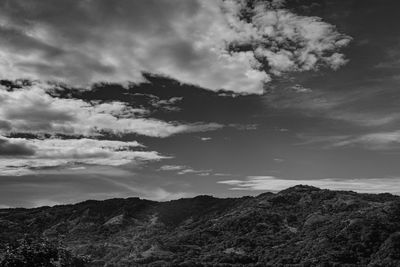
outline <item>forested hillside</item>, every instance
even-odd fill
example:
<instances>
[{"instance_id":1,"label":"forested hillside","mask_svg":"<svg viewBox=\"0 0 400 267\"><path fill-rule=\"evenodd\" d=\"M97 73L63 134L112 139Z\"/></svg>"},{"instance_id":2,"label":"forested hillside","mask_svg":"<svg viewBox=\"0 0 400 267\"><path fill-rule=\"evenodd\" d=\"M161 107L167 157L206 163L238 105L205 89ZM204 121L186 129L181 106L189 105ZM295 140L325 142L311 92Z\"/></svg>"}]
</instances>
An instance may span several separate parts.
<instances>
[{"instance_id":1,"label":"forested hillside","mask_svg":"<svg viewBox=\"0 0 400 267\"><path fill-rule=\"evenodd\" d=\"M21 240L30 240L33 247L36 240L59 245L73 257L80 259L79 264L91 266L291 266L400 266L400 197L387 194L359 194L352 192L323 190L307 186L296 186L275 194L267 193L252 197L222 199L206 196L163 202L148 201L137 198L113 199L102 201L86 201L78 204L30 209L0 209L0 234L2 266L6 266L11 257L25 257L17 254L21 252Z\"/></svg>"}]
</instances>

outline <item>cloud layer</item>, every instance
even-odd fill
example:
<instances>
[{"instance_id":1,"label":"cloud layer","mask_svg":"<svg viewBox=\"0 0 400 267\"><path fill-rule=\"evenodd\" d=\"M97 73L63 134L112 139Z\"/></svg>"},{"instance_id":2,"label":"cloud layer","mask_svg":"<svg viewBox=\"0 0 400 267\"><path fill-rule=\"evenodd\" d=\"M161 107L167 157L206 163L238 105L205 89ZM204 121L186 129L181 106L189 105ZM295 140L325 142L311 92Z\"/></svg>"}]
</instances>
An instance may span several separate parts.
<instances>
[{"instance_id":1,"label":"cloud layer","mask_svg":"<svg viewBox=\"0 0 400 267\"><path fill-rule=\"evenodd\" d=\"M292 71L316 70L322 65L335 69L346 63L346 59L338 50L349 43L350 38L337 32L335 27L316 17L299 16L283 8L282 3L273 5L260 2L250 9L246 1L240 0L150 0L146 1L68 0L45 0L39 1L8 0L0 2L0 38L3 40L0 45L0 78L12 79L23 78L43 80L55 80L76 85L85 85L100 81L115 82L144 82L143 71L169 76L182 82L196 85L213 90L224 89L242 93L262 93L264 83L269 82L272 76Z\"/></svg>"},{"instance_id":2,"label":"cloud layer","mask_svg":"<svg viewBox=\"0 0 400 267\"><path fill-rule=\"evenodd\" d=\"M173 121L165 121L149 117L153 113L137 103L121 102L112 100L105 102L93 100L74 98L57 96L57 86L39 82L13 89L0 86L0 175L24 175L38 172L46 168L55 168L59 170L69 168L83 168L87 165L118 166L128 164L135 165L141 162L156 161L166 158L155 151L144 151L144 146L134 141L126 141L126 135L133 135L157 138L165 138L176 134L217 130L224 126L220 124L196 122L184 123ZM149 103L159 109L170 111L182 98L176 97ZM62 89L69 92L73 89ZM117 138L121 141L110 140Z\"/></svg>"},{"instance_id":3,"label":"cloud layer","mask_svg":"<svg viewBox=\"0 0 400 267\"><path fill-rule=\"evenodd\" d=\"M222 125L214 123L197 123L187 124L172 122L166 122L155 119L142 117L146 110L131 107L124 103L114 101L106 103L89 103L79 99L68 99L53 97L48 94L46 89L41 83L18 90L0 90L0 133L5 134L13 132L23 132L39 134L43 133L75 135L96 136L103 132L108 132L114 134L125 134L132 133L146 136L163 138L179 133L209 131L219 129Z\"/></svg>"},{"instance_id":4,"label":"cloud layer","mask_svg":"<svg viewBox=\"0 0 400 267\"><path fill-rule=\"evenodd\" d=\"M154 151L141 151L137 149L144 146L136 142L109 141L105 140L84 139L70 139L66 140L56 139L47 139L41 140L37 139L11 138L0 137L0 156L2 156L0 163L0 175L24 175L34 172L32 170L52 167L73 168L81 167L88 165L117 166L127 164L135 164L146 161L156 161L165 158Z\"/></svg>"}]
</instances>

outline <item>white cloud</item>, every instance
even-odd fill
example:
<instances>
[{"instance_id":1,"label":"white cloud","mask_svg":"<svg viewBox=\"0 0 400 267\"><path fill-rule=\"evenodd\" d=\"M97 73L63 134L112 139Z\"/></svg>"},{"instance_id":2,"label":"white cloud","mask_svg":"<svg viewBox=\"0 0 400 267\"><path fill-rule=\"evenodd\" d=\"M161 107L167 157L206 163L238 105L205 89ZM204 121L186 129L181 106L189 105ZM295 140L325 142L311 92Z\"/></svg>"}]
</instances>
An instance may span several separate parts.
<instances>
[{"instance_id":1,"label":"white cloud","mask_svg":"<svg viewBox=\"0 0 400 267\"><path fill-rule=\"evenodd\" d=\"M332 146L337 147L348 146L352 146L356 145L361 146L367 149L374 150L383 150L394 149L399 148L400 144L400 131L394 131L390 132L384 132L372 133L359 136L355 137L348 137L347 139L339 141L333 143Z\"/></svg>"},{"instance_id":2,"label":"white cloud","mask_svg":"<svg viewBox=\"0 0 400 267\"><path fill-rule=\"evenodd\" d=\"M180 108L174 105L177 103L181 101L182 101L183 97L173 97L169 99L165 100L161 100L157 98L159 97L155 97L155 99L152 99L151 103L154 107L159 108L166 111L180 111Z\"/></svg>"},{"instance_id":3,"label":"white cloud","mask_svg":"<svg viewBox=\"0 0 400 267\"><path fill-rule=\"evenodd\" d=\"M200 176L208 176L210 175L212 170L196 170L187 166L177 165L164 165L160 167L159 170L164 171L175 171L177 175L194 174Z\"/></svg>"},{"instance_id":4,"label":"white cloud","mask_svg":"<svg viewBox=\"0 0 400 267\"><path fill-rule=\"evenodd\" d=\"M166 171L174 171L181 170L186 168L186 166L174 165L164 165L160 167L159 170Z\"/></svg>"},{"instance_id":5,"label":"white cloud","mask_svg":"<svg viewBox=\"0 0 400 267\"><path fill-rule=\"evenodd\" d=\"M294 92L301 93L311 93L312 91L311 89L303 87L302 85L297 84L291 87L291 88Z\"/></svg>"},{"instance_id":6,"label":"white cloud","mask_svg":"<svg viewBox=\"0 0 400 267\"><path fill-rule=\"evenodd\" d=\"M245 22L240 15L246 7L246 1L238 0L150 0L144 1L72 0L45 0L37 1L16 0L0 2L0 38L3 40L0 45L0 78L12 79L23 78L60 81L70 84L86 85L94 82L105 81L110 82L143 81L142 72L150 72L169 76L183 82L196 85L213 90L225 89L243 93L262 93L264 83L271 81L271 75L280 75L285 72L313 70L323 65L336 69L346 63L344 56L337 51L349 42L349 37L339 34L333 26L315 17L298 16L283 8L283 1L275 1L271 4L258 4L253 10L249 10L250 20ZM230 51L226 48L232 45L255 48L247 51ZM266 59L271 69L267 72L262 69L259 59Z\"/></svg>"},{"instance_id":7,"label":"white cloud","mask_svg":"<svg viewBox=\"0 0 400 267\"><path fill-rule=\"evenodd\" d=\"M395 194L400 194L400 179L396 177L372 178L344 179L333 179L335 178L313 180L311 179L307 180L283 179L272 176L249 176L244 180L228 180L220 181L217 183L228 185L232 187L231 190L251 190L274 191L278 191L286 189L286 188L301 184L314 186L327 189L336 190L350 190L363 193L378 193L387 192Z\"/></svg>"},{"instance_id":8,"label":"white cloud","mask_svg":"<svg viewBox=\"0 0 400 267\"><path fill-rule=\"evenodd\" d=\"M155 151L137 151L144 146L135 141L131 142L84 139L69 139L65 140L57 139L47 139L43 140L18 138L8 138L2 137L0 140L13 144L22 144L34 150L35 154L19 155L21 156L14 155L11 157L3 157L0 162L0 175L20 175L32 173L36 169L52 167L63 167L76 168L82 165L94 165L117 166L148 161L157 161L166 158Z\"/></svg>"},{"instance_id":9,"label":"white cloud","mask_svg":"<svg viewBox=\"0 0 400 267\"><path fill-rule=\"evenodd\" d=\"M207 176L211 174L209 173L213 170L197 170L190 168L187 168L183 169L176 173L179 175L191 174L195 174L199 176Z\"/></svg>"},{"instance_id":10,"label":"white cloud","mask_svg":"<svg viewBox=\"0 0 400 267\"><path fill-rule=\"evenodd\" d=\"M142 109L136 109L120 102L114 102L97 104L93 103L91 104L79 99L65 99L53 97L46 93L46 89L44 84L37 84L26 88L12 91L0 90L0 133L18 132L41 133L55 133L90 136L96 136L102 131L118 134L133 133L146 136L163 138L180 133L199 132L215 130L224 127L216 123L202 123L182 124L174 122L166 122L150 118L139 117L144 114Z\"/></svg>"},{"instance_id":11,"label":"white cloud","mask_svg":"<svg viewBox=\"0 0 400 267\"><path fill-rule=\"evenodd\" d=\"M347 45L352 38L338 33L333 25L323 22L319 17L309 17L299 16L284 9L271 9L269 5L265 3L259 2L255 7L253 11L252 26L246 25L239 21L235 17L232 19L234 26L244 32L244 26L248 31L246 35L238 35L237 39L233 41L239 44L245 44L251 41L256 45L255 52L255 57L260 57L267 60L272 74L279 75L285 72L292 71L305 71L318 69L319 66L327 66L335 70L347 62L343 54L336 52L336 50Z\"/></svg>"},{"instance_id":12,"label":"white cloud","mask_svg":"<svg viewBox=\"0 0 400 267\"><path fill-rule=\"evenodd\" d=\"M215 176L234 176L232 174L226 173L214 173Z\"/></svg>"}]
</instances>

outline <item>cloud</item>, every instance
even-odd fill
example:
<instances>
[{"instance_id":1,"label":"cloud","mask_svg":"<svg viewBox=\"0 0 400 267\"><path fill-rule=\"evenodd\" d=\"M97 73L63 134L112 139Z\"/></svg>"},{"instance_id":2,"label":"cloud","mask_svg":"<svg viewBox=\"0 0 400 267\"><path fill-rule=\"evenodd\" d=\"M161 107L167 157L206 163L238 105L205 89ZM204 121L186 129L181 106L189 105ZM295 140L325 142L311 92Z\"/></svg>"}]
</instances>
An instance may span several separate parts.
<instances>
[{"instance_id":1,"label":"cloud","mask_svg":"<svg viewBox=\"0 0 400 267\"><path fill-rule=\"evenodd\" d=\"M34 151L33 147L27 145L22 142L20 142L12 140L4 139L0 139L0 156L31 156L35 154L35 149Z\"/></svg>"},{"instance_id":2,"label":"cloud","mask_svg":"<svg viewBox=\"0 0 400 267\"><path fill-rule=\"evenodd\" d=\"M181 170L186 168L185 166L175 165L164 165L160 167L159 170L164 171L174 171Z\"/></svg>"},{"instance_id":3,"label":"cloud","mask_svg":"<svg viewBox=\"0 0 400 267\"><path fill-rule=\"evenodd\" d=\"M229 1L236 11L230 13L231 17L231 21L234 26L240 33L247 32L243 35L240 34L232 41L239 46L248 44L251 40L253 45L256 58L260 58L266 60L272 74L277 75L291 71L303 71L314 70L321 66L326 66L336 70L347 62L343 54L335 52L340 48L346 46L352 38L338 33L333 25L323 22L319 17L309 17L299 16L284 9L271 9L270 5L260 2L256 3L253 10L247 10L252 16L252 25L244 24L243 21L235 19L238 14L237 7L234 3L237 1ZM241 1L241 8L247 9L245 1Z\"/></svg>"},{"instance_id":4,"label":"cloud","mask_svg":"<svg viewBox=\"0 0 400 267\"><path fill-rule=\"evenodd\" d=\"M191 174L195 174L199 176L206 176L210 175L210 174L212 170L197 170L190 168L187 168L183 169L176 173L179 175Z\"/></svg>"},{"instance_id":5,"label":"cloud","mask_svg":"<svg viewBox=\"0 0 400 267\"><path fill-rule=\"evenodd\" d=\"M302 85L297 84L291 87L291 88L294 92L299 93L311 93L312 91L312 89L303 87Z\"/></svg>"},{"instance_id":6,"label":"cloud","mask_svg":"<svg viewBox=\"0 0 400 267\"><path fill-rule=\"evenodd\" d=\"M332 143L332 147L356 146L361 146L366 149L373 150L385 150L396 149L400 147L400 129L399 131L383 132L374 133L366 134L354 137L348 137L347 139Z\"/></svg>"},{"instance_id":7,"label":"cloud","mask_svg":"<svg viewBox=\"0 0 400 267\"><path fill-rule=\"evenodd\" d=\"M370 150L394 150L400 148L400 130L395 130L397 131L379 132L356 135L341 135L313 136L299 135L297 136L305 141L298 144L299 145L305 145L309 144L318 143L325 144L324 148L328 148L355 147L359 147Z\"/></svg>"},{"instance_id":8,"label":"cloud","mask_svg":"<svg viewBox=\"0 0 400 267\"><path fill-rule=\"evenodd\" d=\"M166 158L155 151L142 151L137 149L144 146L135 141L131 142L85 139L47 139L41 140L37 139L9 138L1 137L0 143L5 143L9 146L18 145L18 148L29 148L28 152L11 154L14 157L3 157L0 162L0 175L22 175L32 173L36 169L51 168L55 167L60 168L76 168L83 165L93 165L118 166L128 164L136 164L148 161L157 161ZM12 152L17 151L14 148Z\"/></svg>"},{"instance_id":9,"label":"cloud","mask_svg":"<svg viewBox=\"0 0 400 267\"><path fill-rule=\"evenodd\" d=\"M306 145L318 143L319 144L329 144L324 148L328 148L332 147L332 144L341 142L349 138L351 136L347 135L329 135L325 136L311 135L298 134L297 137L303 140L302 142L296 144L299 145Z\"/></svg>"},{"instance_id":10,"label":"cloud","mask_svg":"<svg viewBox=\"0 0 400 267\"><path fill-rule=\"evenodd\" d=\"M229 126L236 129L245 131L248 130L257 130L259 125L257 124L229 124Z\"/></svg>"},{"instance_id":11,"label":"cloud","mask_svg":"<svg viewBox=\"0 0 400 267\"><path fill-rule=\"evenodd\" d=\"M163 138L180 133L200 132L216 130L222 128L222 125L215 123L196 123L186 124L175 122L166 122L156 119L141 117L146 114L146 110L133 108L127 104L120 102L95 103L95 102L89 103L79 99L68 99L53 97L48 94L45 84L40 83L20 89L14 90L0 90L0 133L5 134L12 132L44 133L57 134L96 136L103 132L107 132L115 134L125 134L132 133L146 136Z\"/></svg>"},{"instance_id":12,"label":"cloud","mask_svg":"<svg viewBox=\"0 0 400 267\"><path fill-rule=\"evenodd\" d=\"M315 180L309 179L310 180L283 179L272 176L249 176L244 180L226 180L220 181L217 183L231 186L231 190L251 190L274 191L278 191L286 189L286 188L301 184L309 185L333 190L350 190L363 193L378 193L387 192L395 194L400 194L400 179L396 177L370 178L344 179L336 179L332 178Z\"/></svg>"},{"instance_id":13,"label":"cloud","mask_svg":"<svg viewBox=\"0 0 400 267\"><path fill-rule=\"evenodd\" d=\"M124 83L128 81L139 83L144 81L143 72L165 75L186 83L213 90L225 89L241 93L262 93L264 84L270 81L272 76L294 71L317 70L321 65L336 69L348 62L338 50L348 44L350 37L338 33L333 25L323 22L320 18L299 16L283 8L283 1L279 4L274 5L259 3L253 8L249 9L246 1L240 0L150 0L146 1L70 0L46 0L38 1L14 0L0 2L0 55L1 61L0 68L1 78L12 79L25 78L44 81L53 80L76 85L85 85L101 81Z\"/></svg>"},{"instance_id":14,"label":"cloud","mask_svg":"<svg viewBox=\"0 0 400 267\"><path fill-rule=\"evenodd\" d=\"M359 112L351 111L342 111L338 110L332 112L330 116L334 119L337 119L350 122L361 126L372 127L383 126L391 124L398 122L400 118L400 114L393 112L389 110L388 111L384 110L382 111L378 110L366 112L364 111Z\"/></svg>"},{"instance_id":15,"label":"cloud","mask_svg":"<svg viewBox=\"0 0 400 267\"><path fill-rule=\"evenodd\" d=\"M169 112L176 111L180 111L180 108L176 106L177 103L181 101L182 101L183 97L172 97L168 99L164 100L161 100L157 98L159 97L154 97L157 99L153 99L151 102L152 106L156 108L161 109L165 111L171 111Z\"/></svg>"},{"instance_id":16,"label":"cloud","mask_svg":"<svg viewBox=\"0 0 400 267\"><path fill-rule=\"evenodd\" d=\"M317 90L313 90L296 85L292 87L274 88L267 92L265 99L269 105L277 109L285 109L289 111L294 111L303 115L310 117L328 120L334 123L342 123L348 130L357 128L364 130L368 127L372 129L378 127L392 128L398 125L400 118L397 106L396 97L397 93L393 88L377 86L374 84L365 85L365 81L359 85L358 82L339 86L334 84L323 86ZM344 90L338 90L340 86L344 86Z\"/></svg>"},{"instance_id":17,"label":"cloud","mask_svg":"<svg viewBox=\"0 0 400 267\"><path fill-rule=\"evenodd\" d=\"M196 170L187 166L177 165L164 165L160 167L159 170L164 171L176 171L176 174L180 175L191 174L195 174L199 176L208 176L211 174L212 170Z\"/></svg>"}]
</instances>

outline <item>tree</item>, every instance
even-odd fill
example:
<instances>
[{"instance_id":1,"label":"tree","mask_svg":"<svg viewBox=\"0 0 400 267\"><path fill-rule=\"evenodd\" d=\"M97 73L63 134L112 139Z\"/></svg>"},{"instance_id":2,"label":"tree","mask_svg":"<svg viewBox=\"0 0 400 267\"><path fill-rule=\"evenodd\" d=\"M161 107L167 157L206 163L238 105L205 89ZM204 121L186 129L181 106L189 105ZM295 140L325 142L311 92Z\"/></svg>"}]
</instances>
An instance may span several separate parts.
<instances>
[{"instance_id":1,"label":"tree","mask_svg":"<svg viewBox=\"0 0 400 267\"><path fill-rule=\"evenodd\" d=\"M89 258L87 257L74 256L70 251L66 250L63 246L58 243L52 242L41 238L37 239L25 238L6 245L4 250L0 255L0 267L56 267L84 267L89 262Z\"/></svg>"}]
</instances>

